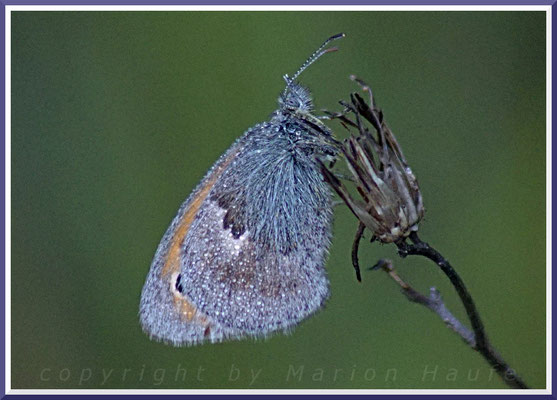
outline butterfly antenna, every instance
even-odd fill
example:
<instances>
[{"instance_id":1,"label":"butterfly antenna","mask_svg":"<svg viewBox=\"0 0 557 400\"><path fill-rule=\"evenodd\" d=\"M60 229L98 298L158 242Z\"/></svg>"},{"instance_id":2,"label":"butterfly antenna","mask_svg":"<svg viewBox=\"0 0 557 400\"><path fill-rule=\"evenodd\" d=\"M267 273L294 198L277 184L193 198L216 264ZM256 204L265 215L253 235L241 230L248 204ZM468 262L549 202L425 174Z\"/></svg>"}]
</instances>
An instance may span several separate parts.
<instances>
[{"instance_id":1,"label":"butterfly antenna","mask_svg":"<svg viewBox=\"0 0 557 400\"><path fill-rule=\"evenodd\" d=\"M283 75L287 85L285 89L285 93L287 92L293 82L298 78L300 74L318 59L323 55L327 53L339 50L335 47L324 49L329 43L337 39L345 37L345 33L339 33L328 38L310 57L306 60L295 74L291 78L287 75Z\"/></svg>"}]
</instances>

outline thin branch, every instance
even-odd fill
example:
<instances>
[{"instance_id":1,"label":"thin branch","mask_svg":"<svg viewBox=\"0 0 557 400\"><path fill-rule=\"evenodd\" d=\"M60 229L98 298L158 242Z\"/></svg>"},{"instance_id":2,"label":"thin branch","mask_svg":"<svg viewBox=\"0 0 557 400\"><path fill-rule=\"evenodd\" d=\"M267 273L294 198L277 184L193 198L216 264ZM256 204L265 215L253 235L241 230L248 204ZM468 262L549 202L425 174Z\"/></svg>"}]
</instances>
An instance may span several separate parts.
<instances>
[{"instance_id":1,"label":"thin branch","mask_svg":"<svg viewBox=\"0 0 557 400\"><path fill-rule=\"evenodd\" d=\"M399 250L399 254L403 257L410 255L420 255L430 259L437 264L449 279L457 292L463 304L471 324L475 339L475 345L474 349L478 351L510 387L525 389L529 387L526 384L492 347L489 342L482 322L474 302L463 281L447 260L441 254L424 242L420 240L416 232L412 232L409 237L413 244L409 244L403 241L397 243Z\"/></svg>"},{"instance_id":2,"label":"thin branch","mask_svg":"<svg viewBox=\"0 0 557 400\"><path fill-rule=\"evenodd\" d=\"M476 348L475 334L463 324L448 310L443 301L440 292L434 287L430 288L429 296L424 295L413 288L400 277L395 270L390 260L382 259L372 269L382 268L402 289L403 294L407 297L409 301L420 304L424 306L439 316L444 323L461 337L463 341L471 347Z\"/></svg>"}]
</instances>

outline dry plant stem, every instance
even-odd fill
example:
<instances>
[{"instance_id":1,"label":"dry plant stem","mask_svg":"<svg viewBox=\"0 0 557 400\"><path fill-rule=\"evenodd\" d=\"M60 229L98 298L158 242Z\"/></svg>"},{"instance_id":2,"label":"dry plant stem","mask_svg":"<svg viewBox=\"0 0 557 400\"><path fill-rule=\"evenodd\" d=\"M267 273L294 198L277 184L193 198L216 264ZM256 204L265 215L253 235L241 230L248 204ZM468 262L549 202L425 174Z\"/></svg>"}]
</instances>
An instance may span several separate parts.
<instances>
[{"instance_id":1,"label":"dry plant stem","mask_svg":"<svg viewBox=\"0 0 557 400\"><path fill-rule=\"evenodd\" d=\"M412 232L409 237L413 244L409 244L403 241L398 243L399 253L402 257L409 255L420 255L430 259L437 264L449 279L457 292L464 306L469 319L471 323L475 339L475 345L473 348L479 352L510 387L525 389L529 387L526 384L492 347L489 343L483 324L473 300L464 283L458 274L444 257L426 243L420 240L416 232Z\"/></svg>"},{"instance_id":2,"label":"dry plant stem","mask_svg":"<svg viewBox=\"0 0 557 400\"><path fill-rule=\"evenodd\" d=\"M365 225L361 222L360 222L357 230L352 249L352 262L356 275L358 282L361 282L361 276L359 263L358 256L359 244L361 239L362 239L365 228Z\"/></svg>"},{"instance_id":3,"label":"dry plant stem","mask_svg":"<svg viewBox=\"0 0 557 400\"><path fill-rule=\"evenodd\" d=\"M431 287L429 296L424 295L413 288L400 277L395 270L390 260L380 260L377 265L372 269L381 268L401 287L403 292L409 301L420 304L424 306L439 316L447 326L459 335L465 343L474 348L476 345L474 333L463 324L448 310L443 301L440 293L436 288Z\"/></svg>"}]
</instances>

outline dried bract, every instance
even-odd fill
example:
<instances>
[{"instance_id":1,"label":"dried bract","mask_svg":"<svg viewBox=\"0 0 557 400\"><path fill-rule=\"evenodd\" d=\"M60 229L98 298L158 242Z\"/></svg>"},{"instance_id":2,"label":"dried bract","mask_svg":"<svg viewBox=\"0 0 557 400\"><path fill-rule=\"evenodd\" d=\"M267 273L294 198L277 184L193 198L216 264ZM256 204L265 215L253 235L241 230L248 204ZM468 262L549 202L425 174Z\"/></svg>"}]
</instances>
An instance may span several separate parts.
<instances>
[{"instance_id":1,"label":"dried bract","mask_svg":"<svg viewBox=\"0 0 557 400\"><path fill-rule=\"evenodd\" d=\"M322 164L322 171L326 179L360 221L373 233L375 238L385 243L397 242L405 238L413 231L417 231L418 225L424 214L423 201L416 178L406 161L395 137L383 119L383 113L376 105L370 88L359 79L352 77L369 95L369 104L357 93L352 94L350 102L340 102L345 108L344 113L329 113L330 119L337 119L348 128L356 128L358 133L345 140L341 149L362 199L354 199L343 184L334 174Z\"/></svg>"}]
</instances>

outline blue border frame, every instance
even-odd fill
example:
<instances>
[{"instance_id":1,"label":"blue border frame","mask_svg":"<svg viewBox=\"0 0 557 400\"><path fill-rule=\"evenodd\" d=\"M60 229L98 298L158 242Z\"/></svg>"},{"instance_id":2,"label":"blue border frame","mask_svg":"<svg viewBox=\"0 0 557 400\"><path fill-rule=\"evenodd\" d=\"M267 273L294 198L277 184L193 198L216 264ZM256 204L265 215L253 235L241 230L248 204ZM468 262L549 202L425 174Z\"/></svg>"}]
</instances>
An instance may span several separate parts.
<instances>
[{"instance_id":1,"label":"blue border frame","mask_svg":"<svg viewBox=\"0 0 557 400\"><path fill-rule=\"evenodd\" d=\"M400 0L396 1L380 0L305 0L301 1L291 0L272 0L265 2L258 0L246 0L234 1L220 0L206 1L162 0L159 2L152 0L120 0L116 1L104 0L85 0L81 2L78 0L57 0L53 1L43 0L15 0L9 1L0 1L3 7L7 5L77 5L81 6L88 5L152 5L156 6L169 5L281 5L390 5L394 6L399 5L445 5L449 6L466 5L481 5L485 6L492 5L526 5L530 6L537 5L550 5L554 6L556 2L551 0L490 0L486 1L478 0L454 0L450 1L432 0Z\"/></svg>"},{"instance_id":2,"label":"blue border frame","mask_svg":"<svg viewBox=\"0 0 557 400\"><path fill-rule=\"evenodd\" d=\"M396 1L378 0L305 0L301 1L291 0L272 0L265 3L255 0L244 0L236 1L214 0L210 2L175 0L165 0L158 2L154 0L121 0L117 1L103 0L88 0L81 2L77 0L55 0L51 1L31 0L0 1L0 23L2 39L0 43L0 49L2 56L1 70L2 74L1 87L3 95L1 101L4 111L0 114L1 125L5 127L6 118L5 99L6 90L5 83L5 14L7 5L449 5L552 5L552 27L557 26L557 0L491 0L487 1L475 0L446 1L434 0L400 0ZM0 332L1 342L0 351L2 363L0 365L0 399L8 398L27 399L39 397L53 399L59 398L61 395L6 395L5 374L5 294L2 290L3 294L0 300L0 309L1 327ZM1 151L1 167L2 195L0 199L3 211L5 208L5 135L0 145ZM432 395L360 395L359 396L393 399L411 398L421 400L429 399ZM240 399L247 395L195 395L169 395L175 397L179 396L196 397L204 399L222 397ZM99 395L82 395L90 399L101 398L134 399L137 395ZM491 399L506 399L509 395L483 395L457 395L461 399L484 397ZM526 395L517 395L521 398L534 399L557 399L554 395ZM4 210L0 217L3 229L1 235L4 239L6 223ZM557 45L552 31L552 55L557 54ZM0 275L0 287L5 288L5 269ZM295 395L302 396L306 399L318 399L323 395ZM556 359L557 353L552 337L552 360ZM554 79L551 87L553 100L556 92L556 84ZM557 65L552 59L552 76L555 76ZM273 398L291 398L292 395L273 395ZM557 277L554 272L552 282L552 287L556 287ZM5 244L0 250L3 261L5 258ZM145 394L142 398L149 397L154 398L161 394ZM553 122L555 122L555 101L552 105ZM553 322L556 318L555 303L553 299ZM556 371L553 367L552 382L556 382ZM555 140L552 140L552 153L556 146ZM552 226L555 226L555 215L552 214ZM346 395L332 394L327 396L341 397ZM552 167L552 187L554 183L554 171ZM64 395L71 399L74 395ZM451 395L434 395L444 397Z\"/></svg>"}]
</instances>

